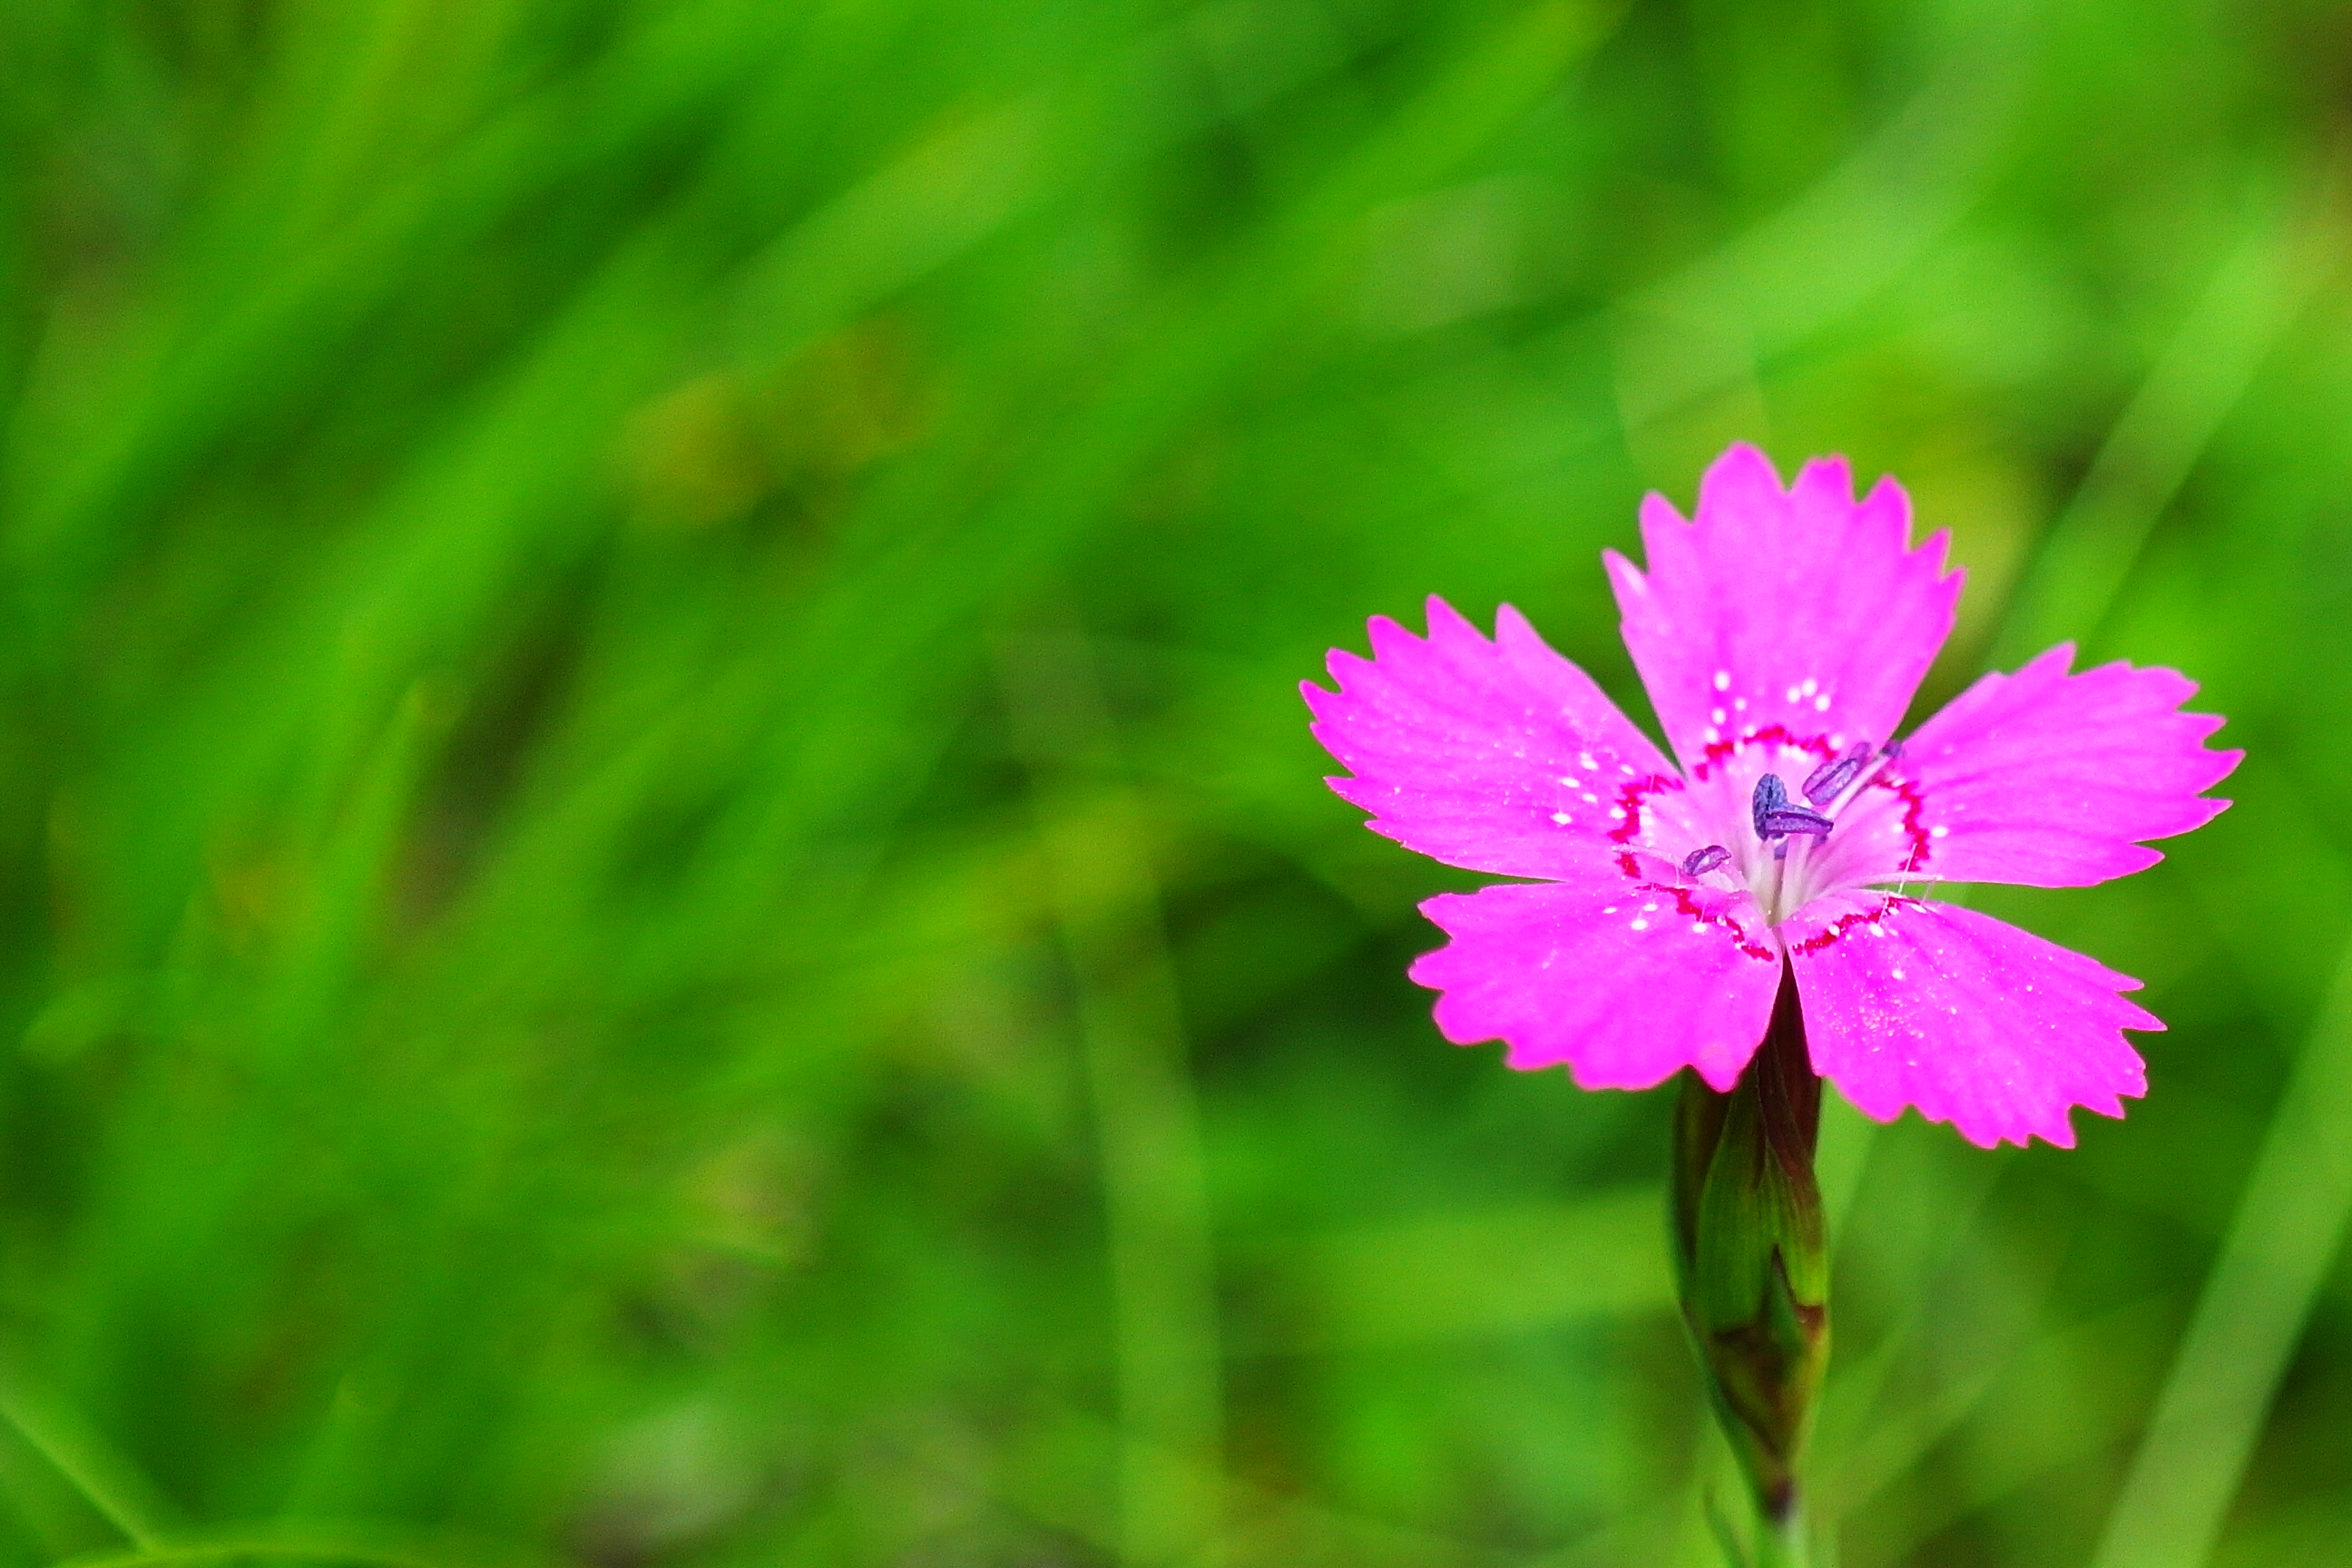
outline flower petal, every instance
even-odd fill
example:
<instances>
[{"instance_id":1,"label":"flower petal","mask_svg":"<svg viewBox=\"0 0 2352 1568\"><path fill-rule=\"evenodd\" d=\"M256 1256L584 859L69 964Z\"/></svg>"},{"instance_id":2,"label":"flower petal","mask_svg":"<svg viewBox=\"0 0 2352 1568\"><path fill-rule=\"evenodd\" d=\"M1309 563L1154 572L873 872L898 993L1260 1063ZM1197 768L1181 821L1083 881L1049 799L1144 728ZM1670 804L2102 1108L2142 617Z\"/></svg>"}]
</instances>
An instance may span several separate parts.
<instances>
[{"instance_id":1,"label":"flower petal","mask_svg":"<svg viewBox=\"0 0 2352 1568\"><path fill-rule=\"evenodd\" d=\"M1449 945L1415 962L1410 978L1444 993L1434 1010L1440 1031L1457 1045L1502 1038L1510 1067L1530 1069L1566 1064L1580 1088L1643 1089L1691 1065L1719 1090L1728 1090L1762 1038L1779 985L1782 960L1750 896L1699 887L1653 885L1605 868L1569 883L1496 885L1471 895L1440 895L1421 910L1453 938Z\"/></svg>"},{"instance_id":2,"label":"flower petal","mask_svg":"<svg viewBox=\"0 0 2352 1568\"><path fill-rule=\"evenodd\" d=\"M1375 815L1370 827L1448 864L1508 875L1552 877L1613 853L1608 833L1625 818L1622 791L1671 771L1656 749L1580 669L1545 645L1517 610L1503 605L1492 642L1442 600L1431 597L1425 642L1383 616L1370 623L1373 660L1334 649L1328 665L1339 690L1302 683L1318 740L1355 775L1329 781L1339 795Z\"/></svg>"},{"instance_id":3,"label":"flower petal","mask_svg":"<svg viewBox=\"0 0 2352 1568\"><path fill-rule=\"evenodd\" d=\"M2011 675L1987 674L1926 723L1906 744L1899 770L1915 783L1927 841L1920 870L1944 879L2057 887L2087 885L2144 869L2163 857L2136 841L2185 833L2210 819L2230 803L2200 795L2231 771L2243 754L2204 745L2222 719L2178 710L2197 687L2177 671L2114 663L2070 675L2073 645L2062 643Z\"/></svg>"},{"instance_id":4,"label":"flower petal","mask_svg":"<svg viewBox=\"0 0 2352 1568\"><path fill-rule=\"evenodd\" d=\"M1948 1121L1979 1147L2041 1137L2059 1147L2074 1145L2068 1112L2076 1106L2120 1118L2123 1099L2145 1093L2144 1066L2119 1030L2159 1030L2161 1023L2120 995L2140 983L2009 924L1957 906L1856 892L1821 900L1781 928L1796 974L1813 1066L1867 1116L1891 1122L1909 1105L1931 1121Z\"/></svg>"},{"instance_id":5,"label":"flower petal","mask_svg":"<svg viewBox=\"0 0 2352 1568\"><path fill-rule=\"evenodd\" d=\"M1742 444L1720 457L1703 479L1695 522L1686 523L1663 496L1647 496L1641 510L1647 574L1612 551L1604 555L1622 613L1623 636L1668 738L1686 769L1696 765L1710 742L1779 724L1797 737L1829 735L1881 742L1891 735L1953 623L1961 574L1944 572L1945 533L1909 549L1909 498L1888 478L1857 504L1844 458L1810 461L1785 492L1768 458Z\"/></svg>"}]
</instances>

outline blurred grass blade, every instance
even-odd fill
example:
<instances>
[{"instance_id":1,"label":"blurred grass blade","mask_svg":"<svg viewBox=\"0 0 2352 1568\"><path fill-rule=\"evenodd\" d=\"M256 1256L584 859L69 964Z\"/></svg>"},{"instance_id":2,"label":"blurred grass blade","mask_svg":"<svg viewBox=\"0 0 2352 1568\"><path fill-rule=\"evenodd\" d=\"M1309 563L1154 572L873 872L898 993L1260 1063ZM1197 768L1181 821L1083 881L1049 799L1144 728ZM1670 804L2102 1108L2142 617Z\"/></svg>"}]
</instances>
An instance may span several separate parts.
<instances>
[{"instance_id":1,"label":"blurred grass blade","mask_svg":"<svg viewBox=\"0 0 2352 1568\"><path fill-rule=\"evenodd\" d=\"M1985 1401L1974 1422L1942 1433L1934 1451L1905 1453L1900 1446L1918 1440L1937 1441L1932 1425L1952 1412L1942 1393L1932 1394L1892 1437L1895 1450L1873 1458L1876 1481L1905 1483L1902 1505L1879 1512L1867 1537L1873 1562L1914 1562L1948 1531L1964 1532L1968 1524L2006 1503L2029 1518L2046 1511L2034 1505L2053 1486L2074 1493L2084 1473L2122 1445L2131 1415L2120 1401L2104 1397L2101 1372L2116 1356L2150 1347L2168 1323L2168 1301L2159 1293L2043 1331L2006 1356L1990 1375L1959 1396ZM1938 1472L1938 1455L1965 1455L1958 1475ZM2074 1561L2035 1550L2026 1561Z\"/></svg>"},{"instance_id":2,"label":"blurred grass blade","mask_svg":"<svg viewBox=\"0 0 2352 1568\"><path fill-rule=\"evenodd\" d=\"M1664 1258L1654 1245L1662 1194L1647 1186L1591 1194L1570 1202L1438 1215L1331 1235L1287 1239L1271 1267L1276 1289L1306 1308L1299 1328L1271 1344L1251 1344L1250 1351L1328 1351L1528 1334L1569 1324L1669 1312L1675 1300Z\"/></svg>"},{"instance_id":3,"label":"blurred grass blade","mask_svg":"<svg viewBox=\"0 0 2352 1568\"><path fill-rule=\"evenodd\" d=\"M2220 427L2328 268L2341 258L2332 209L2296 214L2282 205L2256 215L2102 445L2075 498L2051 529L2005 618L1992 658L1997 668L2012 668L2060 640L2087 647L2112 609L2159 518L2171 504Z\"/></svg>"},{"instance_id":4,"label":"blurred grass blade","mask_svg":"<svg viewBox=\"0 0 2352 1568\"><path fill-rule=\"evenodd\" d=\"M1032 773L1038 833L1076 997L1076 1020L1102 1177L1118 1368L1121 1563L1137 1565L1195 1563L1210 1568L1221 1562L1222 1403L1214 1261L1201 1135L1179 998L1167 954L1146 809L1134 790L1117 777L1088 788L1077 783L1081 767L1120 769L1120 750L1085 642L1070 636L1022 641L1001 659L1009 707Z\"/></svg>"},{"instance_id":5,"label":"blurred grass blade","mask_svg":"<svg viewBox=\"0 0 2352 1568\"><path fill-rule=\"evenodd\" d=\"M779 364L819 336L979 241L1038 195L1045 110L1034 102L1006 104L943 129L807 220L750 265L738 283L729 353L756 366Z\"/></svg>"},{"instance_id":6,"label":"blurred grass blade","mask_svg":"<svg viewBox=\"0 0 2352 1568\"><path fill-rule=\"evenodd\" d=\"M660 11L589 68L510 100L470 133L366 176L360 203L320 232L280 237L273 204L290 199L274 165L242 166L189 227L217 230L184 258L175 310L140 310L98 356L67 334L55 371L11 416L6 433L10 510L0 548L19 571L18 591L58 597L35 599L46 623L64 611L90 572L219 444L323 395L348 364L344 357L393 300L487 240L513 214L591 174L609 181L650 160L772 58L778 26L741 0L706 0ZM295 163L313 156L309 127L271 152ZM448 63L427 54L431 71L446 74Z\"/></svg>"},{"instance_id":7,"label":"blurred grass blade","mask_svg":"<svg viewBox=\"0 0 2352 1568\"><path fill-rule=\"evenodd\" d=\"M2352 1220L2352 945L2347 945L2325 1006L2294 1068L2217 1260L2200 1298L2095 1559L2095 1568L2200 1568L2207 1562L2278 1387Z\"/></svg>"},{"instance_id":8,"label":"blurred grass blade","mask_svg":"<svg viewBox=\"0 0 2352 1568\"><path fill-rule=\"evenodd\" d=\"M2005 0L1972 20L1968 40L1895 117L1834 169L1767 218L1709 255L1621 300L1616 310L1620 418L1630 433L1668 419L1697 401L1752 381L1760 363L1796 350L1885 289L1960 220L1987 174L2017 91L2027 10L2014 0ZM1757 403L1745 412L1761 420Z\"/></svg>"},{"instance_id":9,"label":"blurred grass blade","mask_svg":"<svg viewBox=\"0 0 2352 1568\"><path fill-rule=\"evenodd\" d=\"M472 1550L446 1550L428 1545L412 1545L358 1527L336 1529L320 1521L286 1529L229 1529L207 1531L145 1545L139 1550L84 1552L60 1561L53 1568L164 1568L244 1561L350 1564L356 1568L529 1568L533 1560Z\"/></svg>"},{"instance_id":10,"label":"blurred grass blade","mask_svg":"<svg viewBox=\"0 0 2352 1568\"><path fill-rule=\"evenodd\" d=\"M28 1392L16 1377L0 1378L0 1415L110 1523L142 1552L157 1549L171 1511L152 1485L111 1446L56 1403Z\"/></svg>"}]
</instances>

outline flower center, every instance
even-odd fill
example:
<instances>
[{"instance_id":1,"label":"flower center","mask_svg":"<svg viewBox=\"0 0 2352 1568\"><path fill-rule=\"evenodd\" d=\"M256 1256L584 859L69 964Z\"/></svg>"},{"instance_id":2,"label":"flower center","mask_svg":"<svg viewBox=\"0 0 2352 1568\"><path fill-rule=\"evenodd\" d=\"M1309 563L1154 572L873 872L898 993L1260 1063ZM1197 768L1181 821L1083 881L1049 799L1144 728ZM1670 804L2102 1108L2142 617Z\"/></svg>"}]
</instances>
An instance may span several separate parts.
<instances>
[{"instance_id":1,"label":"flower center","mask_svg":"<svg viewBox=\"0 0 2352 1568\"><path fill-rule=\"evenodd\" d=\"M1881 751L1866 740L1828 755L1806 773L1794 797L1780 771L1759 773L1747 798L1748 825L1754 835L1750 849L1739 854L1722 844L1710 844L1689 854L1680 864L1685 877L1695 879L1720 869L1744 884L1762 906L1768 921L1774 926L1832 887L1870 878L1885 868L1856 865L1857 855L1875 860L1867 845L1851 845L1839 851L1829 847L1831 834L1899 752L1893 744ZM1874 822L1877 837L1891 824ZM1864 811L1855 815L1874 819L1885 814Z\"/></svg>"},{"instance_id":2,"label":"flower center","mask_svg":"<svg viewBox=\"0 0 2352 1568\"><path fill-rule=\"evenodd\" d=\"M1812 901L1835 891L1933 877L1930 831L1919 822L1920 804L1915 787L1899 773L1900 747L1851 742L1843 735L1805 736L1774 726L1711 744L1685 777L1639 779L1622 789L1610 814L1617 822L1609 837L1621 848L1620 868L1628 877L1658 888L1738 891L1754 898L1765 923L1777 926Z\"/></svg>"}]
</instances>

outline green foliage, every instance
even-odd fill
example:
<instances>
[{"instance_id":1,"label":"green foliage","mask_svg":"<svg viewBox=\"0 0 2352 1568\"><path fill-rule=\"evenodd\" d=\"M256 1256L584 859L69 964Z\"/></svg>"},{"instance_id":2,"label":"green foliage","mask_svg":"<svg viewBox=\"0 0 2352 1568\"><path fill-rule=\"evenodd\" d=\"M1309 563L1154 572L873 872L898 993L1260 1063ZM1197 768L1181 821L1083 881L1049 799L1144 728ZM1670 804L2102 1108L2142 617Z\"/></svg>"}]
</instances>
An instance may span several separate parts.
<instances>
[{"instance_id":1,"label":"green foliage","mask_svg":"<svg viewBox=\"0 0 2352 1568\"><path fill-rule=\"evenodd\" d=\"M2339 7L1786 0L1217 0L1188 5L1011 0L32 0L0 22L0 1564L290 1559L368 1563L1591 1565L1715 1562L1706 1500L1735 1485L1679 1335L1660 1216L1670 1108L1444 1047L1403 963L1433 941L1414 901L1465 880L1373 837L1326 791L1294 686L1371 613L1511 600L1639 712L1594 555L1734 436L1899 474L1972 574L1961 632L1926 699L2053 639L2194 672L2249 755L2223 818L2126 883L1986 904L2149 982L2151 1097L2072 1152L1979 1152L1943 1130L1823 1110L1840 1341L1814 1448L1813 1513L1849 1566L2337 1563L2351 1521L2352 1293L2337 1254L2352 1186L2352 999L2322 1006L2349 936L2352 329L2339 121L2352 36Z\"/></svg>"}]
</instances>

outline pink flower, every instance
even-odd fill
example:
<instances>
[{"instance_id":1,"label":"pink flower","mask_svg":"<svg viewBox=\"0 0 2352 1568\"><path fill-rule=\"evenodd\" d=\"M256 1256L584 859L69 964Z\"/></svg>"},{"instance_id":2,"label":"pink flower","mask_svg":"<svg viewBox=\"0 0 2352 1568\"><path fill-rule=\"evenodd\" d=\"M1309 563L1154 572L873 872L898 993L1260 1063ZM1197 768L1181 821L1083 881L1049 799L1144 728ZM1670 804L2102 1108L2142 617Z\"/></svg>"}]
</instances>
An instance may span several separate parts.
<instances>
[{"instance_id":1,"label":"pink flower","mask_svg":"<svg viewBox=\"0 0 2352 1568\"><path fill-rule=\"evenodd\" d=\"M1787 965L1798 988L1814 1068L1870 1117L1891 1121L1908 1105L1983 1146L2036 1136L2070 1147L2072 1107L2120 1117L2122 1099L2145 1093L2144 1065L2120 1032L2163 1026L2121 994L2139 983L2009 924L1927 896L1941 881L2082 887L2143 869L2161 858L2141 842L2197 828L2228 804L2202 796L2242 755L2204 745L2221 720L2179 710L2196 687L2178 672L2116 663L2071 674L2072 646L2055 647L2011 675L1988 674L1896 745L1898 721L1951 627L1962 574L1944 570L1946 534L1909 547L1909 499L1890 479L1856 503L1843 459L1813 460L1787 489L1759 450L1738 445L1708 469L1693 523L1654 493L1640 516L1649 571L1606 552L1627 644L1680 768L1507 605L1492 641L1433 596L1426 641L1383 617L1370 623L1373 659L1331 653L1337 692L1305 683L1317 737L1353 775L1329 781L1382 834L1455 867L1532 879L1432 899L1421 907L1452 941L1413 964L1412 978L1441 993L1435 1021L1452 1042L1505 1041L1513 1068L1567 1067L1582 1088L1648 1088L1687 1065L1727 1091L1759 1044Z\"/></svg>"}]
</instances>

